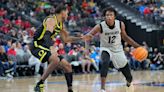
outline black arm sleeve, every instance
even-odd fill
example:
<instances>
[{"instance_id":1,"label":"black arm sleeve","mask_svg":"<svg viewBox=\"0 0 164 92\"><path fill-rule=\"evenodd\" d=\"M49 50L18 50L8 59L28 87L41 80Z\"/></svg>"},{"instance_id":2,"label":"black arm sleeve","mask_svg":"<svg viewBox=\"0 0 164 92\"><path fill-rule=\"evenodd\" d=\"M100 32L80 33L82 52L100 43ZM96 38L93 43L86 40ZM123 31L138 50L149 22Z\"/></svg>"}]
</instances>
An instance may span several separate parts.
<instances>
[{"instance_id":1,"label":"black arm sleeve","mask_svg":"<svg viewBox=\"0 0 164 92\"><path fill-rule=\"evenodd\" d=\"M53 45L53 40L52 42L51 35L52 33L50 31L46 31L43 38L44 40L43 44L45 48L46 47L48 48Z\"/></svg>"}]
</instances>

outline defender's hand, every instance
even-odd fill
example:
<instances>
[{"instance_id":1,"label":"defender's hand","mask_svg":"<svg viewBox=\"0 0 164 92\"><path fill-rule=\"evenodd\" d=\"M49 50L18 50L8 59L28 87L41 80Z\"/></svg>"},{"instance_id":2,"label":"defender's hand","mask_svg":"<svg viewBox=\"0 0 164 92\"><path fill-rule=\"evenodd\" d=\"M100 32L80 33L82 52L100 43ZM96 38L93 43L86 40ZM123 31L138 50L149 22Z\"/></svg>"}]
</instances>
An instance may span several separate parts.
<instances>
[{"instance_id":1,"label":"defender's hand","mask_svg":"<svg viewBox=\"0 0 164 92\"><path fill-rule=\"evenodd\" d=\"M83 37L82 35L82 40L85 41L89 41L91 38L92 37L88 35L84 35Z\"/></svg>"},{"instance_id":2,"label":"defender's hand","mask_svg":"<svg viewBox=\"0 0 164 92\"><path fill-rule=\"evenodd\" d=\"M50 47L51 54L55 54L54 53L58 55L57 51L59 50L53 46Z\"/></svg>"}]
</instances>

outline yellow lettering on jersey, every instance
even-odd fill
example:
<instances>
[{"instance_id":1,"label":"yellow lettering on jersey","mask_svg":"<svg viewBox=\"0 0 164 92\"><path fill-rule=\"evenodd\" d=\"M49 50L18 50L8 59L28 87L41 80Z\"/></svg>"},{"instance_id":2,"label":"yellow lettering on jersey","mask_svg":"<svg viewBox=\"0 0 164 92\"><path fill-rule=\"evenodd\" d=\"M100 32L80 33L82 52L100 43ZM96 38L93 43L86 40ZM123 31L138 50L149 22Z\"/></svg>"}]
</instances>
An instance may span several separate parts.
<instances>
[{"instance_id":1,"label":"yellow lettering on jersey","mask_svg":"<svg viewBox=\"0 0 164 92\"><path fill-rule=\"evenodd\" d=\"M41 62L45 56L45 55L48 53L43 50L40 50L38 53L38 54L41 58L40 59Z\"/></svg>"}]
</instances>

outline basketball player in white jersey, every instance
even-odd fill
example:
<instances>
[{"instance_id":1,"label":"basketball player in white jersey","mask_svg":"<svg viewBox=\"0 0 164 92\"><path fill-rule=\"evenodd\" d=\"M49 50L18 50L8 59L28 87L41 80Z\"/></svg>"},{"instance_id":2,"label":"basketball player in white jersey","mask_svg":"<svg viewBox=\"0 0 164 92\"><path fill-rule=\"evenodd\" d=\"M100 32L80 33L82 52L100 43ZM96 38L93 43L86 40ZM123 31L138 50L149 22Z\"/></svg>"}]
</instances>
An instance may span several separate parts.
<instances>
[{"instance_id":1,"label":"basketball player in white jersey","mask_svg":"<svg viewBox=\"0 0 164 92\"><path fill-rule=\"evenodd\" d=\"M105 86L106 78L110 61L112 61L114 67L118 69L122 72L125 77L127 81L127 87L129 87L132 81L132 76L129 67L128 62L124 53L123 48L121 41L121 38L129 44L136 48L140 46L138 43L137 43L126 34L125 28L125 24L121 21L115 19L116 15L116 11L112 8L108 7L106 8L105 8L103 12L103 17L104 15L105 20L101 22L102 23L96 25L89 33L83 36L83 40L91 40L96 33L100 33L100 42L101 58L102 62L100 63L102 64L100 72L101 78L101 88L102 92L105 92Z\"/></svg>"}]
</instances>

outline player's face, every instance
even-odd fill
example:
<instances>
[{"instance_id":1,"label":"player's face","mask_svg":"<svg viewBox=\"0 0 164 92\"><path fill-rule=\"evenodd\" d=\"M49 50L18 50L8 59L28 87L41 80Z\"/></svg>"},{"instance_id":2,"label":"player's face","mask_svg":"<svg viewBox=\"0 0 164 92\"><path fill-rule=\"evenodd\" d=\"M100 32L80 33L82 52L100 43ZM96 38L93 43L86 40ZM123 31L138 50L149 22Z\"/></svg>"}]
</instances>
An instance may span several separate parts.
<instances>
[{"instance_id":1,"label":"player's face","mask_svg":"<svg viewBox=\"0 0 164 92\"><path fill-rule=\"evenodd\" d=\"M67 10L62 11L62 15L63 21L67 20L68 16L68 10L66 9Z\"/></svg>"},{"instance_id":2,"label":"player's face","mask_svg":"<svg viewBox=\"0 0 164 92\"><path fill-rule=\"evenodd\" d=\"M110 11L107 11L105 15L105 20L109 22L114 22L115 18L115 16L114 12Z\"/></svg>"}]
</instances>

